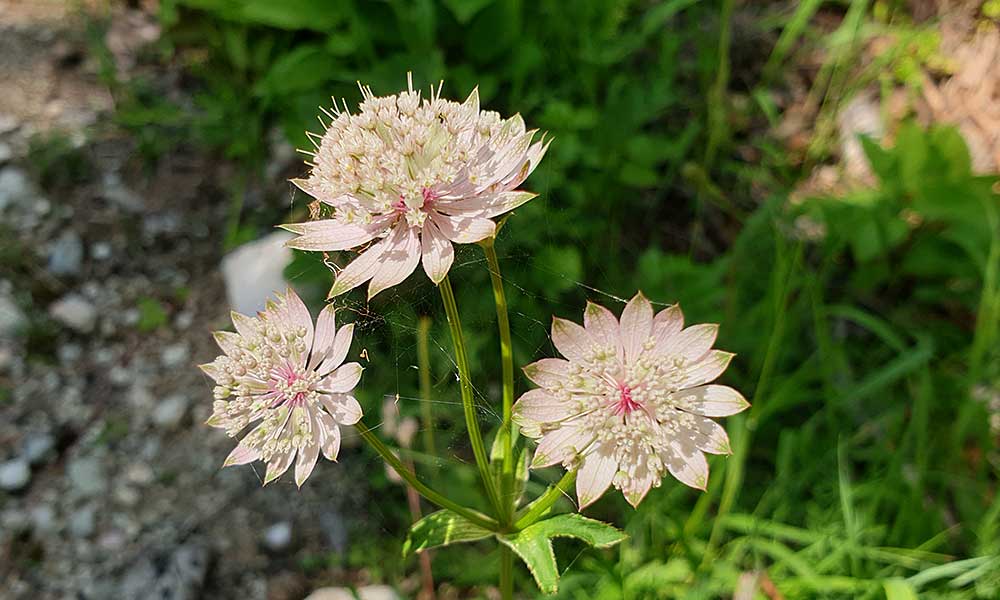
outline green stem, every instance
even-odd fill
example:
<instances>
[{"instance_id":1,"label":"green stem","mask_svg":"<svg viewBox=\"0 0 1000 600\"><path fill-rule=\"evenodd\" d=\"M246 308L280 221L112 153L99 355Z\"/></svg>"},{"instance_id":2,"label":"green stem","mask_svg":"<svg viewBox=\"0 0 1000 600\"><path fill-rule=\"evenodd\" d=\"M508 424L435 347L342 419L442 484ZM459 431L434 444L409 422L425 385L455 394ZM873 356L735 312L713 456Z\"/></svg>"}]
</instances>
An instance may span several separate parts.
<instances>
[{"instance_id":1,"label":"green stem","mask_svg":"<svg viewBox=\"0 0 1000 600\"><path fill-rule=\"evenodd\" d=\"M424 444L424 450L427 454L436 455L435 442L433 428L433 419L431 403L431 383L429 341L429 333L431 325L431 317L423 316L418 320L417 341L417 354L421 400L422 423Z\"/></svg>"},{"instance_id":2,"label":"green stem","mask_svg":"<svg viewBox=\"0 0 1000 600\"><path fill-rule=\"evenodd\" d=\"M467 428L474 455L489 501L498 515L505 515L490 469L487 453L477 419L467 353L456 302L449 277L446 276L439 285L440 290L451 333L459 375L462 401Z\"/></svg>"},{"instance_id":3,"label":"green stem","mask_svg":"<svg viewBox=\"0 0 1000 600\"><path fill-rule=\"evenodd\" d=\"M500 544L501 557L500 570L500 590L502 600L511 600L513 597L513 585L514 555L512 550L504 544Z\"/></svg>"},{"instance_id":4,"label":"green stem","mask_svg":"<svg viewBox=\"0 0 1000 600\"><path fill-rule=\"evenodd\" d=\"M559 482L547 489L545 493L529 505L523 515L515 521L514 526L515 530L521 530L536 522L558 499L562 497L573 484L576 477L576 471L574 470L566 473Z\"/></svg>"},{"instance_id":5,"label":"green stem","mask_svg":"<svg viewBox=\"0 0 1000 600\"><path fill-rule=\"evenodd\" d=\"M515 435L512 425L512 408L514 396L514 374L512 344L507 306L498 259L492 238L480 243L484 251L490 275L496 308L498 329L500 337L502 372L502 426L499 434L502 438L503 448L502 473L500 495L507 512L501 515L502 519L509 519L515 509L513 496L514 468L513 445Z\"/></svg>"},{"instance_id":6,"label":"green stem","mask_svg":"<svg viewBox=\"0 0 1000 600\"><path fill-rule=\"evenodd\" d=\"M450 500L419 481L414 472L406 467L398 456L379 439L361 420L354 425L361 437L415 490L429 501L441 508L449 510L484 528L495 531L500 527L497 521L472 509L460 505Z\"/></svg>"}]
</instances>

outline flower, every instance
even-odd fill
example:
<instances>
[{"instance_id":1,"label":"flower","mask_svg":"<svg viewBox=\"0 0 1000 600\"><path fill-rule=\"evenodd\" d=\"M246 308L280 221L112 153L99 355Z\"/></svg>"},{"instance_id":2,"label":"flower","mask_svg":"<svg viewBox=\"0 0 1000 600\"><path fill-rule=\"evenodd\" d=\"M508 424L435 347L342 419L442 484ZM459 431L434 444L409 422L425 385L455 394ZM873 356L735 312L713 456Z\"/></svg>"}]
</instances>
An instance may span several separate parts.
<instances>
[{"instance_id":1,"label":"flower","mask_svg":"<svg viewBox=\"0 0 1000 600\"><path fill-rule=\"evenodd\" d=\"M338 273L329 297L340 295L369 281L368 298L405 280L421 261L429 278L437 285L447 274L455 257L452 243L473 243L495 235L496 224L490 218L511 211L537 195L516 189L538 165L549 144L543 139L532 144L536 131L527 131L519 114L504 120L494 111L480 111L478 89L462 104L440 98L440 87L423 100L409 78L408 90L397 95L375 97L369 87L360 87L364 98L358 115L334 107L329 126L319 140L307 179L294 181L295 185L333 210L331 218L282 226L299 236L287 243L292 248L315 251L337 251L361 248L359 256Z\"/></svg>"},{"instance_id":2,"label":"flower","mask_svg":"<svg viewBox=\"0 0 1000 600\"><path fill-rule=\"evenodd\" d=\"M230 437L236 437L254 421L260 423L243 437L225 461L224 466L243 465L260 459L267 464L264 485L282 475L295 460L295 482L300 487L312 472L320 452L329 460L336 460L341 440L339 425L352 425L362 417L362 409L351 393L361 378L362 368L357 362L343 364L352 341L353 323L336 330L334 306L328 305L322 310L314 328L308 309L294 291L290 289L283 295L279 294L254 318L232 311L232 319L237 332L215 332L215 337L224 354L210 363L201 365L203 371L215 380L213 413L206 424L225 430Z\"/></svg>"},{"instance_id":3,"label":"flower","mask_svg":"<svg viewBox=\"0 0 1000 600\"><path fill-rule=\"evenodd\" d=\"M552 342L565 359L546 358L525 367L523 372L539 387L522 395L514 407L514 418L527 437L540 438L531 467L561 463L567 468L578 468L576 486L580 509L592 503L613 484L636 507L652 486L659 486L665 470L690 487L706 489L709 468L703 453L722 454L731 453L727 435L721 426L707 417L729 416L750 406L738 391L722 385L710 385L727 367L733 354L711 349L719 326L710 323L683 327L683 312L677 304L655 314L649 301L639 292L625 307L620 321L605 307L589 302L584 314L584 327L565 319L553 318Z\"/></svg>"}]
</instances>

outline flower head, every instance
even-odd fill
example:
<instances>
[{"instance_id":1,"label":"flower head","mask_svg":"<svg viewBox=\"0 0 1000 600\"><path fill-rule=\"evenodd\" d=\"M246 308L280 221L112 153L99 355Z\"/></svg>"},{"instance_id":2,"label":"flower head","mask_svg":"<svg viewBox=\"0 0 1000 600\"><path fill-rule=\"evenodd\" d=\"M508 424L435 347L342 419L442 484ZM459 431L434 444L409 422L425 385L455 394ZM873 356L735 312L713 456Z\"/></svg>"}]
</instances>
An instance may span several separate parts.
<instances>
[{"instance_id":1,"label":"flower head","mask_svg":"<svg viewBox=\"0 0 1000 600\"><path fill-rule=\"evenodd\" d=\"M321 452L328 460L336 460L341 440L339 425L352 425L360 419L363 410L351 393L361 378L362 367L354 362L343 364L352 341L353 323L336 329L334 308L330 304L322 310L314 327L310 314L301 299L291 289L269 302L265 310L253 318L233 311L232 318L237 332L215 332L215 337L224 354L200 368L215 380L213 413L207 424L223 429L234 438L252 423L259 423L242 438L223 466L239 465L261 460L267 464L264 485L281 476L295 460L295 481L300 487L311 473Z\"/></svg>"},{"instance_id":2,"label":"flower head","mask_svg":"<svg viewBox=\"0 0 1000 600\"><path fill-rule=\"evenodd\" d=\"M503 120L497 112L480 110L478 93L475 89L464 103L445 100L433 88L428 99L412 89L412 79L406 92L378 98L366 87L361 87L364 98L357 115L334 108L330 124L318 141L308 178L293 182L307 193L333 209L331 218L283 226L299 236L288 243L291 248L318 251L336 251L363 248L360 255L337 275L329 296L337 296L369 281L368 298L405 280L421 261L429 278L437 284L447 275L454 258L452 243L472 243L493 236L496 226L491 218L510 211L536 196L532 193L516 190L538 164L549 145L544 140L532 143L536 131L527 131L519 114Z\"/></svg>"},{"instance_id":3,"label":"flower head","mask_svg":"<svg viewBox=\"0 0 1000 600\"><path fill-rule=\"evenodd\" d=\"M733 354L712 349L718 327L707 323L683 328L683 314L677 305L655 314L649 302L640 292L626 305L620 321L605 307L588 302L583 326L558 318L553 319L552 341L565 359L545 358L524 368L525 375L540 387L523 394L514 407L514 418L526 436L540 439L532 463L533 468L561 463L567 468L578 468L576 488L581 509L596 500L613 484L636 507L652 486L659 486L665 470L690 487L706 489L709 468L703 453L724 454L730 452L728 437L722 427L707 417L730 416L750 406L739 392L726 386L710 385L728 366Z\"/></svg>"}]
</instances>

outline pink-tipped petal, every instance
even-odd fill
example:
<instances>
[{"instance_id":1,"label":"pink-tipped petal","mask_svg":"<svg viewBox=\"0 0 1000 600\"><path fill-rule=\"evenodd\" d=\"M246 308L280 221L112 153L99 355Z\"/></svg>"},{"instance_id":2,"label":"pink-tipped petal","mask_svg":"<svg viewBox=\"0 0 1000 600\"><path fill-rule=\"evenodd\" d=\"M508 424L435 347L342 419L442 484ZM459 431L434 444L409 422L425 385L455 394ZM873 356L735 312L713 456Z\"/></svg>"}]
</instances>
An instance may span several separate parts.
<instances>
[{"instance_id":1,"label":"pink-tipped petal","mask_svg":"<svg viewBox=\"0 0 1000 600\"><path fill-rule=\"evenodd\" d=\"M640 292L635 295L627 304L622 314L620 323L621 341L625 354L625 360L631 362L637 359L651 335L653 322L653 310L651 304Z\"/></svg>"},{"instance_id":2,"label":"pink-tipped petal","mask_svg":"<svg viewBox=\"0 0 1000 600\"><path fill-rule=\"evenodd\" d=\"M474 243L493 236L495 232L496 225L492 220L481 217L451 217L438 213L431 213L431 218L444 237L456 243Z\"/></svg>"},{"instance_id":3,"label":"pink-tipped petal","mask_svg":"<svg viewBox=\"0 0 1000 600\"><path fill-rule=\"evenodd\" d=\"M292 288L288 288L285 297L287 314L291 324L296 334L304 340L305 346L308 351L312 346L314 334L314 327L312 318L307 308L302 300ZM300 334L304 332L304 336Z\"/></svg>"},{"instance_id":4,"label":"pink-tipped petal","mask_svg":"<svg viewBox=\"0 0 1000 600\"><path fill-rule=\"evenodd\" d=\"M433 220L428 219L425 223L421 237L422 262L424 270L433 283L439 284L448 273L454 260L454 249L451 242L441 232Z\"/></svg>"},{"instance_id":5,"label":"pink-tipped petal","mask_svg":"<svg viewBox=\"0 0 1000 600\"><path fill-rule=\"evenodd\" d=\"M223 464L223 467L235 466L248 464L257 460L260 458L260 452L256 449L241 445L237 445L226 458Z\"/></svg>"},{"instance_id":6,"label":"pink-tipped petal","mask_svg":"<svg viewBox=\"0 0 1000 600\"><path fill-rule=\"evenodd\" d=\"M571 321L555 317L552 323L552 341L558 351L565 357L573 361L585 361L589 359L597 345L594 339L585 328Z\"/></svg>"},{"instance_id":7,"label":"pink-tipped petal","mask_svg":"<svg viewBox=\"0 0 1000 600\"><path fill-rule=\"evenodd\" d=\"M333 343L329 349L325 360L317 367L316 371L321 377L326 375L331 371L341 365L347 356L349 351L353 336L354 324L352 323L339 328Z\"/></svg>"},{"instance_id":8,"label":"pink-tipped petal","mask_svg":"<svg viewBox=\"0 0 1000 600\"><path fill-rule=\"evenodd\" d=\"M337 334L335 314L337 312L333 304L327 304L320 313L316 324L315 335L309 362L309 368L313 369L326 358L334 343Z\"/></svg>"},{"instance_id":9,"label":"pink-tipped petal","mask_svg":"<svg viewBox=\"0 0 1000 600\"><path fill-rule=\"evenodd\" d=\"M404 281L416 268L421 256L420 251L420 242L416 229L411 227L405 227L400 223L386 241L389 245L381 257L379 265L369 284L368 295L369 300L379 293Z\"/></svg>"},{"instance_id":10,"label":"pink-tipped petal","mask_svg":"<svg viewBox=\"0 0 1000 600\"><path fill-rule=\"evenodd\" d=\"M355 388L362 376L363 368L359 363L351 362L340 366L332 373L320 381L317 385L317 389L326 392L337 394L349 392Z\"/></svg>"},{"instance_id":11,"label":"pink-tipped petal","mask_svg":"<svg viewBox=\"0 0 1000 600\"><path fill-rule=\"evenodd\" d=\"M300 488L312 472L316 464L320 452L320 448L318 444L310 444L299 450L294 474L296 485Z\"/></svg>"},{"instance_id":12,"label":"pink-tipped petal","mask_svg":"<svg viewBox=\"0 0 1000 600\"><path fill-rule=\"evenodd\" d=\"M328 295L331 298L347 292L363 284L371 279L378 270L383 253L390 247L385 239L366 249L356 258L337 274L335 281Z\"/></svg>"},{"instance_id":13,"label":"pink-tipped petal","mask_svg":"<svg viewBox=\"0 0 1000 600\"><path fill-rule=\"evenodd\" d=\"M544 388L553 388L561 385L567 382L570 376L570 361L554 358L545 358L523 367L523 371L526 377L534 383Z\"/></svg>"},{"instance_id":14,"label":"pink-tipped petal","mask_svg":"<svg viewBox=\"0 0 1000 600\"><path fill-rule=\"evenodd\" d=\"M654 319L652 338L655 351L662 354L666 350L664 344L683 329L684 319L683 313L679 305L675 304L657 313Z\"/></svg>"},{"instance_id":15,"label":"pink-tipped petal","mask_svg":"<svg viewBox=\"0 0 1000 600\"><path fill-rule=\"evenodd\" d=\"M614 456L614 443L606 443L597 446L594 450L586 455L577 475L576 488L579 507L578 510L582 510L601 497L611 484L618 469L618 463Z\"/></svg>"},{"instance_id":16,"label":"pink-tipped petal","mask_svg":"<svg viewBox=\"0 0 1000 600\"><path fill-rule=\"evenodd\" d=\"M719 385L705 385L676 391L674 400L676 407L688 412L708 417L726 417L741 412L750 406L742 394L730 387Z\"/></svg>"},{"instance_id":17,"label":"pink-tipped petal","mask_svg":"<svg viewBox=\"0 0 1000 600\"><path fill-rule=\"evenodd\" d=\"M621 349L619 321L612 312L603 306L588 301L584 314L584 327L599 344L610 348L616 353Z\"/></svg>"},{"instance_id":18,"label":"pink-tipped petal","mask_svg":"<svg viewBox=\"0 0 1000 600\"><path fill-rule=\"evenodd\" d=\"M342 425L352 425L358 422L363 415L362 410L360 405L354 396L346 394L333 394L320 396L320 400L335 422Z\"/></svg>"},{"instance_id":19,"label":"pink-tipped petal","mask_svg":"<svg viewBox=\"0 0 1000 600\"><path fill-rule=\"evenodd\" d=\"M281 227L299 235L284 244L291 248L309 251L339 251L352 249L371 241L379 232L379 228L361 226L355 224L343 223L330 219L283 225Z\"/></svg>"}]
</instances>

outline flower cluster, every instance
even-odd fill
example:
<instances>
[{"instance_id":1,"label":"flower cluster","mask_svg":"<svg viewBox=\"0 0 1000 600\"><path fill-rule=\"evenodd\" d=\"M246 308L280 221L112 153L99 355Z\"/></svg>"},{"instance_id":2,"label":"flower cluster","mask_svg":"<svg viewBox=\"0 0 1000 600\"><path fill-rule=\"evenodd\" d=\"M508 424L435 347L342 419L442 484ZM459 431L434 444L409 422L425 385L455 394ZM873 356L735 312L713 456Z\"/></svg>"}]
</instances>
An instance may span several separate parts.
<instances>
[{"instance_id":1,"label":"flower cluster","mask_svg":"<svg viewBox=\"0 0 1000 600\"><path fill-rule=\"evenodd\" d=\"M540 387L523 394L514 407L514 417L527 437L540 438L531 466L538 467L561 463L567 468L577 468L577 495L581 509L596 500L613 484L634 507L643 499L651 487L658 486L666 470L688 486L704 489L708 479L708 465L703 453L723 454L731 452L725 430L710 418L735 414L750 406L739 392L726 386L709 384L725 371L733 354L712 349L718 327L707 323L683 328L683 315L678 305L655 314L648 300L640 292L626 306L619 321L607 308L589 302L584 314L584 326L557 317L552 323L552 342L565 359L546 358L525 367L524 373Z\"/></svg>"},{"instance_id":2,"label":"flower cluster","mask_svg":"<svg viewBox=\"0 0 1000 600\"><path fill-rule=\"evenodd\" d=\"M231 437L236 437L252 423L260 421L238 444L225 461L224 466L239 465L261 460L267 464L265 485L280 476L296 461L295 480L300 487L311 473L321 452L328 460L336 460L341 438L339 425L352 425L360 419L363 410L351 393L361 378L362 367L354 362L344 364L353 336L353 324L336 328L334 308L331 304L322 310L314 327L310 314L301 299L289 288L254 318L233 311L232 317L237 333L217 331L215 337L224 354L200 368L215 380L213 413L207 424L226 430Z\"/></svg>"},{"instance_id":3,"label":"flower cluster","mask_svg":"<svg viewBox=\"0 0 1000 600\"><path fill-rule=\"evenodd\" d=\"M414 271L419 261L434 284L444 280L454 259L453 243L473 243L494 235L496 226L491 218L507 212L535 197L533 193L516 190L540 162L548 146L544 140L533 142L536 132L527 130L519 114L503 120L497 112L480 110L478 92L474 90L463 104L443 99L433 88L428 99L413 89L411 80L408 90L397 95L376 98L368 87L361 87L364 98L358 114L335 108L329 125L318 141L308 178L294 181L298 187L332 209L331 218L282 226L299 236L289 242L289 247L314 251L336 251L363 248L359 256L338 273L329 296L337 296L369 281L368 298L401 282Z\"/></svg>"}]
</instances>

